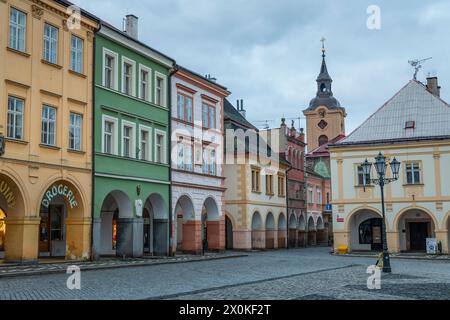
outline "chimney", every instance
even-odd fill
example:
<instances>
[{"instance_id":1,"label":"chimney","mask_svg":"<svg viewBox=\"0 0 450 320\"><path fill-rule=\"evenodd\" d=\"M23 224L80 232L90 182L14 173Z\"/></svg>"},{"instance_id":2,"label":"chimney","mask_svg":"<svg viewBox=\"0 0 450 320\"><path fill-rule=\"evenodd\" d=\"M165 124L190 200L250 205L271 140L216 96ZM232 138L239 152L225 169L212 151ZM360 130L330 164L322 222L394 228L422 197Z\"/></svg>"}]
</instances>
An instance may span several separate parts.
<instances>
[{"instance_id":1,"label":"chimney","mask_svg":"<svg viewBox=\"0 0 450 320\"><path fill-rule=\"evenodd\" d=\"M305 142L305 138L304 129L302 128L300 128L300 135L299 137L300 141Z\"/></svg>"},{"instance_id":2,"label":"chimney","mask_svg":"<svg viewBox=\"0 0 450 320\"><path fill-rule=\"evenodd\" d=\"M243 99L239 100L238 98L237 103L237 109L241 115L245 118L246 118L246 111L244 110L243 103Z\"/></svg>"},{"instance_id":3,"label":"chimney","mask_svg":"<svg viewBox=\"0 0 450 320\"><path fill-rule=\"evenodd\" d=\"M126 15L125 24L126 22L125 29L125 33L131 37L137 40L138 40L138 17L132 14L128 14L130 15Z\"/></svg>"},{"instance_id":4,"label":"chimney","mask_svg":"<svg viewBox=\"0 0 450 320\"><path fill-rule=\"evenodd\" d=\"M436 77L428 77L427 80L427 88L429 92L438 97L440 97L440 86L438 86L438 78Z\"/></svg>"}]
</instances>

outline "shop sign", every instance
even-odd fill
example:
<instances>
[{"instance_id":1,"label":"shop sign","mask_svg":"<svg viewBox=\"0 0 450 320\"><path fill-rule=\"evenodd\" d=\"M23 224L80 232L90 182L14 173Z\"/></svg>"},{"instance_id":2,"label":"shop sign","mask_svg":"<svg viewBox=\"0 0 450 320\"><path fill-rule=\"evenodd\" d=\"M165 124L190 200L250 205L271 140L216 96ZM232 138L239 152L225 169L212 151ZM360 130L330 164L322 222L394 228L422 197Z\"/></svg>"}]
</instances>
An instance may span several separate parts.
<instances>
[{"instance_id":1,"label":"shop sign","mask_svg":"<svg viewBox=\"0 0 450 320\"><path fill-rule=\"evenodd\" d=\"M136 201L135 199L135 206L136 214L138 217L142 217L143 209L143 201L141 199L137 199Z\"/></svg>"},{"instance_id":2,"label":"shop sign","mask_svg":"<svg viewBox=\"0 0 450 320\"><path fill-rule=\"evenodd\" d=\"M427 254L437 254L437 239L435 238L426 238L426 248Z\"/></svg>"},{"instance_id":3,"label":"shop sign","mask_svg":"<svg viewBox=\"0 0 450 320\"><path fill-rule=\"evenodd\" d=\"M338 216L337 218L337 222L344 222L344 218Z\"/></svg>"},{"instance_id":4,"label":"shop sign","mask_svg":"<svg viewBox=\"0 0 450 320\"><path fill-rule=\"evenodd\" d=\"M8 208L13 209L15 208L16 202L15 196L11 188L6 181L1 181L0 184L0 195L1 193L4 197L7 203Z\"/></svg>"},{"instance_id":5,"label":"shop sign","mask_svg":"<svg viewBox=\"0 0 450 320\"><path fill-rule=\"evenodd\" d=\"M64 196L68 201L70 208L72 209L78 206L78 204L76 200L75 201L75 196L74 192L66 185L60 184L59 185L55 185L53 186L45 193L44 198L42 201L42 205L46 208L48 208L53 198L59 195L60 196Z\"/></svg>"}]
</instances>

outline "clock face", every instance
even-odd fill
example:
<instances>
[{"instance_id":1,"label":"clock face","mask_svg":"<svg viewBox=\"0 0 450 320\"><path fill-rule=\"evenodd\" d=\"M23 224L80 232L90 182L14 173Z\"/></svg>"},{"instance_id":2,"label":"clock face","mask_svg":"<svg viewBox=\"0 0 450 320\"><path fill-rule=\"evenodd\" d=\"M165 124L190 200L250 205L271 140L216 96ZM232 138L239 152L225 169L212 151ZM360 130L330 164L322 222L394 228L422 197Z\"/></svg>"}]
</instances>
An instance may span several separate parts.
<instances>
[{"instance_id":1,"label":"clock face","mask_svg":"<svg viewBox=\"0 0 450 320\"><path fill-rule=\"evenodd\" d=\"M318 127L322 129L322 130L327 127L328 123L324 120L322 120L318 123Z\"/></svg>"}]
</instances>

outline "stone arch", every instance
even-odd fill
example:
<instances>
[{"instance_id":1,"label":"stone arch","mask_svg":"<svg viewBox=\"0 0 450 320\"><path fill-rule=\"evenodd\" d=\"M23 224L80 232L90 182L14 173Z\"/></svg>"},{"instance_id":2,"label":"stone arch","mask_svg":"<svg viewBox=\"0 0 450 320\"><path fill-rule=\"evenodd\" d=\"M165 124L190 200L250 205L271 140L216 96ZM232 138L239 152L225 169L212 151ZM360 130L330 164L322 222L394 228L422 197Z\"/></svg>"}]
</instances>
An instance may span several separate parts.
<instances>
[{"instance_id":1,"label":"stone arch","mask_svg":"<svg viewBox=\"0 0 450 320\"><path fill-rule=\"evenodd\" d=\"M148 196L144 203L143 226L143 239L144 237L143 246L144 252L148 252L157 255L167 255L169 248L169 220L168 222L169 214L167 204L162 196L156 192Z\"/></svg>"},{"instance_id":2,"label":"stone arch","mask_svg":"<svg viewBox=\"0 0 450 320\"><path fill-rule=\"evenodd\" d=\"M273 249L275 246L275 220L273 214L269 211L266 216L265 225L265 233L266 249Z\"/></svg>"},{"instance_id":3,"label":"stone arch","mask_svg":"<svg viewBox=\"0 0 450 320\"><path fill-rule=\"evenodd\" d=\"M177 250L180 251L192 253L199 253L201 249L201 241L200 237L201 227L201 221L196 221L194 203L191 197L187 194L182 194L177 200L174 207L174 222L176 225L176 238Z\"/></svg>"},{"instance_id":4,"label":"stone arch","mask_svg":"<svg viewBox=\"0 0 450 320\"><path fill-rule=\"evenodd\" d=\"M347 216L344 225L344 231L348 232L352 231L350 229L350 223L354 215L363 210L366 210L371 211L375 213L380 217L382 217L382 212L377 209L373 207L367 206L362 206L364 207L360 207L353 209ZM387 224L387 230L389 230L389 226Z\"/></svg>"},{"instance_id":5,"label":"stone arch","mask_svg":"<svg viewBox=\"0 0 450 320\"><path fill-rule=\"evenodd\" d=\"M297 243L297 220L294 212L292 212L289 217L288 226L288 246L291 247L295 247Z\"/></svg>"},{"instance_id":6,"label":"stone arch","mask_svg":"<svg viewBox=\"0 0 450 320\"><path fill-rule=\"evenodd\" d=\"M442 221L441 228L441 230L445 230L450 231L450 211L448 211L446 215L444 217Z\"/></svg>"},{"instance_id":7,"label":"stone arch","mask_svg":"<svg viewBox=\"0 0 450 320\"><path fill-rule=\"evenodd\" d=\"M302 214L299 216L298 229L302 231L306 231L306 222L303 214Z\"/></svg>"},{"instance_id":8,"label":"stone arch","mask_svg":"<svg viewBox=\"0 0 450 320\"><path fill-rule=\"evenodd\" d=\"M320 215L317 219L316 226L316 230L320 230L324 229L324 225L323 220L321 216Z\"/></svg>"},{"instance_id":9,"label":"stone arch","mask_svg":"<svg viewBox=\"0 0 450 320\"><path fill-rule=\"evenodd\" d=\"M308 219L307 228L308 231L315 231L315 226L314 219L311 215Z\"/></svg>"},{"instance_id":10,"label":"stone arch","mask_svg":"<svg viewBox=\"0 0 450 320\"><path fill-rule=\"evenodd\" d=\"M382 223L382 213L371 207L359 207L354 210L348 215L346 223L346 229L349 233L349 245L351 250L364 251L379 250L381 245L381 231L380 227ZM377 223L366 224L373 220Z\"/></svg>"},{"instance_id":11,"label":"stone arch","mask_svg":"<svg viewBox=\"0 0 450 320\"><path fill-rule=\"evenodd\" d=\"M278 217L278 222L277 227L278 225L278 230L286 230L287 224L286 226L286 221L285 214L282 212L281 211Z\"/></svg>"},{"instance_id":12,"label":"stone arch","mask_svg":"<svg viewBox=\"0 0 450 320\"><path fill-rule=\"evenodd\" d=\"M116 255L120 256L125 251L125 236L128 232L128 228L123 225L121 226L118 219L131 219L133 215L131 202L128 196L124 191L118 190L113 190L104 197L101 207L100 216L100 231L99 248L98 253L101 255Z\"/></svg>"},{"instance_id":13,"label":"stone arch","mask_svg":"<svg viewBox=\"0 0 450 320\"><path fill-rule=\"evenodd\" d=\"M234 248L233 237L233 232L235 224L234 221L233 217L227 213L225 215L225 243L226 249L232 249Z\"/></svg>"},{"instance_id":14,"label":"stone arch","mask_svg":"<svg viewBox=\"0 0 450 320\"><path fill-rule=\"evenodd\" d=\"M286 246L286 241L287 231L286 229L287 227L285 214L282 212L281 211L278 217L278 224L277 222L278 230L278 243L277 247L280 248L285 248Z\"/></svg>"},{"instance_id":15,"label":"stone arch","mask_svg":"<svg viewBox=\"0 0 450 320\"><path fill-rule=\"evenodd\" d=\"M398 235L398 248L402 251L426 251L426 238L434 238L436 230L439 226L435 217L430 211L425 208L416 206L414 207L407 207L398 212L394 220L394 227Z\"/></svg>"},{"instance_id":16,"label":"stone arch","mask_svg":"<svg viewBox=\"0 0 450 320\"><path fill-rule=\"evenodd\" d=\"M251 245L252 249L261 249L265 248L265 232L263 228L263 223L260 212L259 211L255 211L252 216L251 225Z\"/></svg>"},{"instance_id":17,"label":"stone arch","mask_svg":"<svg viewBox=\"0 0 450 320\"><path fill-rule=\"evenodd\" d=\"M214 250L218 250L222 249L221 241L223 233L221 226L226 222L220 219L220 213L219 208L215 199L213 196L208 196L205 200L203 204L202 211L202 229L202 239L203 249L206 250L210 249Z\"/></svg>"}]
</instances>

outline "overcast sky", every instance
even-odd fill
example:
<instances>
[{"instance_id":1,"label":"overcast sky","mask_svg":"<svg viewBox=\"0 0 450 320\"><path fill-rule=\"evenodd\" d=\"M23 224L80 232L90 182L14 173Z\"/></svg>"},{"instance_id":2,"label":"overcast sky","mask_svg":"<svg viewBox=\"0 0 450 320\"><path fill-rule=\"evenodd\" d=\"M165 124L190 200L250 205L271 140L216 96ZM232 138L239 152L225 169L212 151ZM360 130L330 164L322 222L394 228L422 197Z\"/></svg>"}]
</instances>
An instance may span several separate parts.
<instances>
[{"instance_id":1,"label":"overcast sky","mask_svg":"<svg viewBox=\"0 0 450 320\"><path fill-rule=\"evenodd\" d=\"M418 80L425 81L428 74L438 75L443 99L450 101L450 1L444 0L375 1L355 0L147 0L72 0L78 5L119 28L125 15L129 13L139 16L139 36L140 40L175 59L177 63L201 74L210 74L231 91L230 101L235 104L236 99L243 99L247 112L247 118L259 126L261 120L274 120L268 124L272 127L279 126L281 116L292 118L303 117L302 113L316 93L316 79L321 64L320 40L323 35L326 39L328 71L333 79L333 94L347 110L346 128L348 134L392 96L413 77L413 69L408 63L409 59L434 57L425 63L418 76ZM366 11L369 5L377 5L381 10L381 30L368 30L366 23L369 16ZM300 126L306 126L303 118Z\"/></svg>"}]
</instances>

